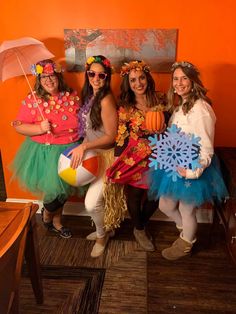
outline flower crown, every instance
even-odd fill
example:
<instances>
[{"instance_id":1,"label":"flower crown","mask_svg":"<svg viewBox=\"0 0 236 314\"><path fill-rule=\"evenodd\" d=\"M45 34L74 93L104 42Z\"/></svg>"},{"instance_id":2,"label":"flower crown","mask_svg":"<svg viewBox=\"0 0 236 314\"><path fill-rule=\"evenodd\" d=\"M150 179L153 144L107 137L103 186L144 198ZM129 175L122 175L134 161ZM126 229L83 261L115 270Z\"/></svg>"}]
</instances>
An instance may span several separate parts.
<instances>
[{"instance_id":1,"label":"flower crown","mask_svg":"<svg viewBox=\"0 0 236 314\"><path fill-rule=\"evenodd\" d=\"M179 62L174 62L176 63L172 64L171 69L172 71L176 69L178 67L186 67L195 69L195 67L190 63L186 61L181 61Z\"/></svg>"},{"instance_id":2,"label":"flower crown","mask_svg":"<svg viewBox=\"0 0 236 314\"><path fill-rule=\"evenodd\" d=\"M54 72L59 73L63 72L62 71L62 69L61 65L54 62L53 63L47 62L49 63L40 62L39 63L31 65L31 71L33 75L37 76L43 74L54 74Z\"/></svg>"},{"instance_id":3,"label":"flower crown","mask_svg":"<svg viewBox=\"0 0 236 314\"><path fill-rule=\"evenodd\" d=\"M105 58L105 59L100 58L102 57L96 56L92 56L88 58L85 64L86 71L92 63L99 63L104 65L104 66L112 69L112 67L109 59Z\"/></svg>"},{"instance_id":4,"label":"flower crown","mask_svg":"<svg viewBox=\"0 0 236 314\"><path fill-rule=\"evenodd\" d=\"M124 63L124 64L121 68L120 76L124 77L124 76L129 74L131 70L135 69L137 71L143 71L147 73L148 72L150 72L150 67L143 61L132 61L128 63Z\"/></svg>"}]
</instances>

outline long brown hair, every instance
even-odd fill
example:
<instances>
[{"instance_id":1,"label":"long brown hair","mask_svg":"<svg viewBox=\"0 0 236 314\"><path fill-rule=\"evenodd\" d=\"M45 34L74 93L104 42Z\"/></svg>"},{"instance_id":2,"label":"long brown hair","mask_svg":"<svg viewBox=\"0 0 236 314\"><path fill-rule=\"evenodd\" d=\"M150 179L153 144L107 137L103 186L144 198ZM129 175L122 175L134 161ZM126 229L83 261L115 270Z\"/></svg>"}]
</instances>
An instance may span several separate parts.
<instances>
[{"instance_id":1,"label":"long brown hair","mask_svg":"<svg viewBox=\"0 0 236 314\"><path fill-rule=\"evenodd\" d=\"M89 80L87 72L90 68L93 63L99 63L104 69L104 71L107 75L105 81L105 83L103 87L99 89L94 98L90 114L90 118L92 123L92 128L96 130L97 129L102 125L101 112L101 102L104 97L109 94L112 94L110 85L111 79L111 72L112 74L110 63L108 59L101 55L99 55L88 58L94 60L91 62L86 64L85 79L81 94L81 107L93 97L93 89L89 82Z\"/></svg>"},{"instance_id":2,"label":"long brown hair","mask_svg":"<svg viewBox=\"0 0 236 314\"><path fill-rule=\"evenodd\" d=\"M137 102L136 101L135 93L131 90L129 80L129 73L127 73L127 74L123 76L123 79L120 88L121 92L119 97L119 101L118 105L120 106L124 106L126 108L134 107L135 106ZM149 72L144 72L143 70L143 72L147 79L147 87L146 92L147 106L151 108L160 104L165 105L164 100L163 94L156 92L155 87L155 82L153 78Z\"/></svg>"},{"instance_id":3,"label":"long brown hair","mask_svg":"<svg viewBox=\"0 0 236 314\"><path fill-rule=\"evenodd\" d=\"M180 61L182 62L177 62L172 65L171 72L171 85L168 92L167 96L168 100L168 105L171 111L173 111L176 107L176 97L177 99L177 106L179 106L183 105L183 110L184 114L187 114L194 105L194 104L198 99L202 99L206 101L207 103L211 105L211 99L207 96L206 95L208 90L205 88L201 80L200 79L200 74L198 70L194 65L189 62L185 61ZM179 68L180 68L187 77L188 77L192 84L192 87L187 99L188 100L183 103L183 101L182 97L176 94L174 89L173 86L173 78L175 70Z\"/></svg>"}]
</instances>

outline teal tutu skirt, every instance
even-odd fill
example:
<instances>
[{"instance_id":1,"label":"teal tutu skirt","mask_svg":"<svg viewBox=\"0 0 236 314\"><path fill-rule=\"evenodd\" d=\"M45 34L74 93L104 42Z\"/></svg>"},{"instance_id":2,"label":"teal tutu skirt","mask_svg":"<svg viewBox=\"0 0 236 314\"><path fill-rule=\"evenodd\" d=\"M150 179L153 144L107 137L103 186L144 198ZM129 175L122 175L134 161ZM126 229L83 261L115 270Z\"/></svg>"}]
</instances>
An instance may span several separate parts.
<instances>
[{"instance_id":1,"label":"teal tutu skirt","mask_svg":"<svg viewBox=\"0 0 236 314\"><path fill-rule=\"evenodd\" d=\"M162 196L166 197L171 198L177 201L182 201L189 204L193 204L195 206L199 206L206 202L213 202L217 201L221 202L223 200L228 196L228 192L222 177L218 159L215 155L212 159L211 165L204 170L202 175L197 179L186 179L182 177L181 178L177 177L177 181L173 182L171 176L168 176L167 171L158 169L156 170L149 170L149 183L150 185L148 194L150 199L158 199Z\"/></svg>"},{"instance_id":2,"label":"teal tutu skirt","mask_svg":"<svg viewBox=\"0 0 236 314\"><path fill-rule=\"evenodd\" d=\"M75 188L62 181L58 175L58 160L61 153L67 148L76 144L76 143L57 145L47 145L34 142L29 138L26 139L21 146L15 158L10 167L13 173L12 179L17 179L21 188L28 190L35 195L44 201L44 203L49 203L57 198L61 201L65 201L69 196L73 195L84 196L86 189L86 187Z\"/></svg>"}]
</instances>

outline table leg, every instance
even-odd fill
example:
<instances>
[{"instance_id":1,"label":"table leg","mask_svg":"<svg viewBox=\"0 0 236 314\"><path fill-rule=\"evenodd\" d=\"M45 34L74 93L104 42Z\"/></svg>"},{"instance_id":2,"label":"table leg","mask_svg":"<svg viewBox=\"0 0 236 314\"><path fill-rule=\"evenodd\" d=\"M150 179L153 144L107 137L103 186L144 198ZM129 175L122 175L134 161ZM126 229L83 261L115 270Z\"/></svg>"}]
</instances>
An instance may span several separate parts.
<instances>
[{"instance_id":1,"label":"table leg","mask_svg":"<svg viewBox=\"0 0 236 314\"><path fill-rule=\"evenodd\" d=\"M42 276L41 278L40 260L38 243L36 225L36 220L35 215L33 215L30 221L29 228L26 241L25 254L26 265L29 272L29 274L36 301L38 304L42 304L44 299L43 295Z\"/></svg>"}]
</instances>

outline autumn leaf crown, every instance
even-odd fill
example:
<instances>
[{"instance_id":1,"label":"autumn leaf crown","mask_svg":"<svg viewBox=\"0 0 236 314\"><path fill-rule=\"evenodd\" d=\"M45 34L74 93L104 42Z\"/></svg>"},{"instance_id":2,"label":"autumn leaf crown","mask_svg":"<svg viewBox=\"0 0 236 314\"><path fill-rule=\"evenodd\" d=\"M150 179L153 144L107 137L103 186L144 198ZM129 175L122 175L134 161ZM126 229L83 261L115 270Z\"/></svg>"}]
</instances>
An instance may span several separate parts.
<instances>
[{"instance_id":1,"label":"autumn leaf crown","mask_svg":"<svg viewBox=\"0 0 236 314\"><path fill-rule=\"evenodd\" d=\"M150 72L150 68L143 60L139 61L138 60L136 61L131 61L128 63L123 63L125 64L121 67L120 76L124 77L124 76L129 74L131 70L142 71L148 73L146 72Z\"/></svg>"}]
</instances>

